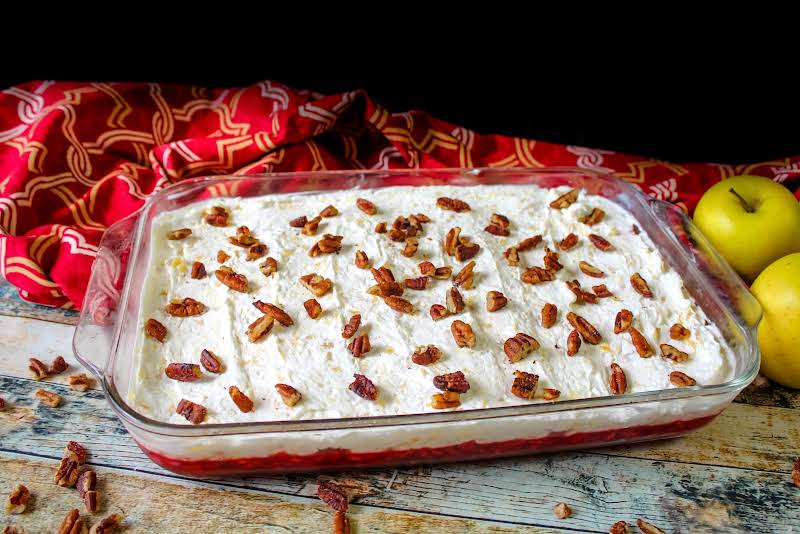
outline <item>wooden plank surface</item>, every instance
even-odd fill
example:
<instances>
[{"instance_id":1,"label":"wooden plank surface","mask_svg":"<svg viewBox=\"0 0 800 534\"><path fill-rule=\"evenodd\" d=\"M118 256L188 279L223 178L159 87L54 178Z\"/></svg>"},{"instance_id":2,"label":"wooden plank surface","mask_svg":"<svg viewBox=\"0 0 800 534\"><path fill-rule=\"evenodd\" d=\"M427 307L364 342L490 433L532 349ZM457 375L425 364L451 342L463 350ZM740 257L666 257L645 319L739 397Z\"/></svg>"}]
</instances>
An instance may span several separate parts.
<instances>
[{"instance_id":1,"label":"wooden plank surface","mask_svg":"<svg viewBox=\"0 0 800 534\"><path fill-rule=\"evenodd\" d=\"M0 315L34 318L48 321L74 325L78 323L78 311L31 304L24 301L18 296L18 289L7 282L4 278L0 277Z\"/></svg>"}]
</instances>

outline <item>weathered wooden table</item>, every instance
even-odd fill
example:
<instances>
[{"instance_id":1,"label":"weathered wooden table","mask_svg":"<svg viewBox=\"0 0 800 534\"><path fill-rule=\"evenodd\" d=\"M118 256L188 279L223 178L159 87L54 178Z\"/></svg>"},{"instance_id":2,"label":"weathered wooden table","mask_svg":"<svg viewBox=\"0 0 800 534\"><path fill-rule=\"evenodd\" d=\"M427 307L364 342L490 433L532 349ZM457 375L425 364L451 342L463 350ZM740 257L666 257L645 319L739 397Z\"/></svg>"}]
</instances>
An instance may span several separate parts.
<instances>
[{"instance_id":1,"label":"weathered wooden table","mask_svg":"<svg viewBox=\"0 0 800 534\"><path fill-rule=\"evenodd\" d=\"M800 454L800 394L770 384L761 378L709 426L688 437L652 443L525 458L336 474L368 482L372 492L350 508L353 531L362 533L558 532L607 532L613 522L643 517L668 532L800 532L800 491L791 481L792 464ZM0 281L0 394L11 406L0 414L0 493L4 497L16 483L25 483L35 496L28 512L18 516L3 516L0 527L13 522L33 533L54 532L68 510L82 507L76 492L55 485L52 478L66 442L74 438L90 450L89 464L98 472L104 502L99 516L117 511L126 517L127 532L329 532L333 513L315 497L318 477L313 474L204 480L194 480L172 474L149 462L117 420L98 389L78 394L65 385L66 375L80 370L70 348L77 313L25 304L8 284ZM59 353L72 365L68 372L41 383L30 379L26 362L32 354L49 363ZM33 393L39 386L58 392L66 401L60 408L48 408L37 403ZM561 500L573 507L572 518L557 520L551 508Z\"/></svg>"}]
</instances>

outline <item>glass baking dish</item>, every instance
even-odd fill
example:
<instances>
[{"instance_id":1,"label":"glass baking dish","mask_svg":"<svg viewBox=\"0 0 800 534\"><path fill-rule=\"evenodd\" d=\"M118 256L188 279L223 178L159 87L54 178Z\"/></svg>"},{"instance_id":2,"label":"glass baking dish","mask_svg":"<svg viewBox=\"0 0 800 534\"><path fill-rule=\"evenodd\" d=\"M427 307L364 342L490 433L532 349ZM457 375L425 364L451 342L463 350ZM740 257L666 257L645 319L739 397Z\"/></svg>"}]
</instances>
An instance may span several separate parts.
<instances>
[{"instance_id":1,"label":"glass baking dish","mask_svg":"<svg viewBox=\"0 0 800 534\"><path fill-rule=\"evenodd\" d=\"M140 211L111 226L103 236L72 345L79 360L97 376L113 409L141 448L154 462L171 471L190 476L360 468L415 463L469 460L626 443L685 435L714 419L755 376L761 363L753 331L761 315L759 305L727 263L719 256L679 208L649 198L634 187L611 176L580 169L558 168L554 169L463 169L368 171L358 170L213 177L185 180L154 194ZM622 395L448 412L359 418L190 425L165 423L145 417L126 402L133 363L142 285L148 260L151 222L157 214L212 197L251 197L270 194L377 188L399 185L444 185L469 186L483 184L531 184L549 188L568 185L607 198L628 210L683 279L685 287L723 334L736 356L734 378L722 384L662 390Z\"/></svg>"}]
</instances>

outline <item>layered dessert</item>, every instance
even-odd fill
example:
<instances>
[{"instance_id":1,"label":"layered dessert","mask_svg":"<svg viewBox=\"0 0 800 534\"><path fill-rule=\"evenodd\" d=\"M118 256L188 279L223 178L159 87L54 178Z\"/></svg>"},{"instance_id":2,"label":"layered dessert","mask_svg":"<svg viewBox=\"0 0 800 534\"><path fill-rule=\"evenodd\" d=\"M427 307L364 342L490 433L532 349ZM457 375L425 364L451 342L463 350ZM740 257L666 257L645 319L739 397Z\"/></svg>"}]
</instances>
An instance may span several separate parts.
<instances>
[{"instance_id":1,"label":"layered dessert","mask_svg":"<svg viewBox=\"0 0 800 534\"><path fill-rule=\"evenodd\" d=\"M159 215L152 221L148 271L142 294L134 367L128 401L137 411L154 420L194 424L364 417L540 403L723 383L735 375L734 353L718 330L683 287L681 276L672 269L629 213L608 199L568 188L546 189L531 185L435 186L213 199Z\"/></svg>"}]
</instances>

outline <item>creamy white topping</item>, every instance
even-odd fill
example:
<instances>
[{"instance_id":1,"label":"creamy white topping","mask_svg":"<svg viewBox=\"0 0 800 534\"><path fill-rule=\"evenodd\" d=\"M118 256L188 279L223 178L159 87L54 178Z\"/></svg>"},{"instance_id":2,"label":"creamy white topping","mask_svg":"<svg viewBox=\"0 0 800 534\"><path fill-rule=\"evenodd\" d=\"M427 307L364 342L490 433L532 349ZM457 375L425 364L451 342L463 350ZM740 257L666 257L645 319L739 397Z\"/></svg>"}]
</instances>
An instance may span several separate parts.
<instances>
[{"instance_id":1,"label":"creamy white topping","mask_svg":"<svg viewBox=\"0 0 800 534\"><path fill-rule=\"evenodd\" d=\"M645 233L633 234L634 217L611 201L581 192L577 202L565 210L552 210L547 204L568 189L545 189L533 186L405 187L314 194L215 199L159 215L152 223L148 273L143 290L133 379L128 400L145 415L159 420L186 423L174 408L183 397L208 408L208 423L349 417L432 412L433 376L463 370L472 388L461 396L461 410L526 403L510 393L515 369L539 375L537 402L542 402L542 388L557 388L562 400L609 395L609 364L616 361L627 374L628 393L671 388L669 373L678 369L707 386L732 378L735 357L719 331L684 290L680 276L666 262ZM443 304L450 281L430 280L426 290L404 292L416 309L414 315L399 314L365 291L375 283L371 273L354 266L355 250L365 250L373 266L389 265L398 281L420 276L418 263L428 260L437 266L450 265L455 275L464 265L442 251L443 236L455 225L482 248L475 259L475 288L461 291L467 304L465 313L434 322L427 313L433 303ZM424 228L415 257L401 256L403 245L374 232L376 223L423 212L432 219ZM576 248L560 254L561 269L555 281L529 286L519 280L524 266L542 266L545 246L557 251L557 243L570 232L580 236ZM278 271L267 279L258 269L261 260L247 262L246 251L227 242L239 225L247 225L278 262ZM165 377L164 368L170 362L199 363L202 349L214 351L226 368L220 376L206 372L197 382L179 382ZM248 325L262 314L251 303L256 300L274 303L288 312L295 324L289 328L277 324L266 338L251 344L245 333ZM599 345L583 344L577 356L567 357L565 347L570 327L565 318L567 311L574 311L594 324L604 338ZM635 324L657 353L646 360L638 356L628 334L613 334L614 317L622 307L633 311ZM312 272L333 280L333 291L318 299L325 313L316 321L308 317L302 303L313 296L297 279ZM353 313L362 314L360 333L369 333L372 350L362 359L353 358L340 331ZM502 343L519 331L534 336L542 347L518 363L509 363ZM218 249L232 256L225 264L248 277L250 290L246 295L231 290L216 279ZM199 317L175 318L163 312L169 300L187 296L203 302L209 309ZM604 283L615 297L599 299L598 304L578 304L563 281L577 279L586 290ZM332 203L340 215L323 219L316 236L304 236L287 221L304 214L310 218ZM536 233L543 235L543 244L521 254L520 267L510 267L503 257L503 250ZM347 390L355 373L367 375L381 392L377 402L366 401ZM341 253L311 257L306 252L325 233L345 236ZM471 325L478 340L474 348L457 348L449 327L456 318ZM416 347L430 344L438 346L445 356L437 363L423 367L410 361ZM221 229L202 222L203 209L218 204L230 210L230 225ZM493 212L510 218L510 237L497 237L484 231ZM292 409L283 404L273 385L287 383L302 392L303 400ZM240 413L227 393L235 384L256 403L252 413ZM143 324L150 317L162 322L169 332L162 344L143 335ZM690 354L687 362L677 363L660 357L658 344L666 342ZM460 213L438 209L436 199L445 196L468 201L472 210ZM486 309L486 292L499 290L510 300L506 308L490 314ZM637 271L648 281L655 297L647 300L634 291L628 279ZM558 306L558 323L548 330L541 326L540 311L546 302ZM590 227L577 220L597 206L606 212L603 222ZM686 341L669 340L669 327L680 322L692 332ZM588 277L577 268L582 259L607 273L602 279ZM604 236L615 248L601 252L587 240L589 232ZM369 217L355 207L360 196L377 205L378 214ZM204 280L190 278L193 261L202 261L210 275ZM166 240L168 232L185 226L194 232L186 240Z\"/></svg>"}]
</instances>

